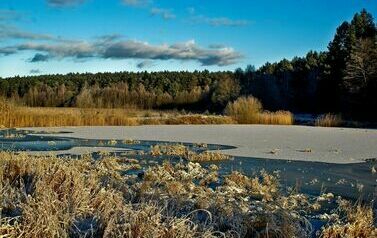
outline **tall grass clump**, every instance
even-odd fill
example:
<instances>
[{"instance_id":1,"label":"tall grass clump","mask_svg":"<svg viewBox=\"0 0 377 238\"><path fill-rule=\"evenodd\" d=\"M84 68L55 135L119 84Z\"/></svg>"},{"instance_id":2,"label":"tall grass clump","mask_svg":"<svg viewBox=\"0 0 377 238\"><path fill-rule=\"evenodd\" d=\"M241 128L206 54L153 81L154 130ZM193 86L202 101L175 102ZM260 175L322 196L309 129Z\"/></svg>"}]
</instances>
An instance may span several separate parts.
<instances>
[{"instance_id":1,"label":"tall grass clump","mask_svg":"<svg viewBox=\"0 0 377 238\"><path fill-rule=\"evenodd\" d=\"M257 99L251 96L247 97L243 97L239 98L234 102L231 102L226 106L225 113L230 116L234 118L238 123L247 124L255 123L258 119L260 113L262 112L263 108L261 102Z\"/></svg>"},{"instance_id":2,"label":"tall grass clump","mask_svg":"<svg viewBox=\"0 0 377 238\"><path fill-rule=\"evenodd\" d=\"M366 238L377 237L377 230L374 219L373 208L371 207L359 204L354 205L347 201L341 200L338 201L339 205L339 218L334 220L330 223L322 230L321 234L321 238Z\"/></svg>"},{"instance_id":3,"label":"tall grass clump","mask_svg":"<svg viewBox=\"0 0 377 238\"><path fill-rule=\"evenodd\" d=\"M0 98L0 128L5 127L11 127L11 120L10 120L13 109L13 104L6 100L5 98L1 97Z\"/></svg>"},{"instance_id":4,"label":"tall grass clump","mask_svg":"<svg viewBox=\"0 0 377 238\"><path fill-rule=\"evenodd\" d=\"M187 147L181 144L171 145L165 145L161 144L159 145L155 145L151 147L151 149L150 154L153 156L170 155L174 156L178 156L188 161L193 162L212 162L232 159L232 157L228 155L223 154L219 152L210 151L196 152L191 150Z\"/></svg>"},{"instance_id":5,"label":"tall grass clump","mask_svg":"<svg viewBox=\"0 0 377 238\"><path fill-rule=\"evenodd\" d=\"M328 113L323 115L322 115L317 118L315 122L315 125L321 127L338 127L342 125L343 123L342 117L340 115Z\"/></svg>"},{"instance_id":6,"label":"tall grass clump","mask_svg":"<svg viewBox=\"0 0 377 238\"><path fill-rule=\"evenodd\" d=\"M239 97L236 101L228 103L228 104L225 110L225 114L230 116L235 119L238 123L243 124L272 124L289 125L293 124L293 117L292 113L286 111L282 111L274 112L263 111L263 107L261 102L255 97L250 96L248 97Z\"/></svg>"}]
</instances>

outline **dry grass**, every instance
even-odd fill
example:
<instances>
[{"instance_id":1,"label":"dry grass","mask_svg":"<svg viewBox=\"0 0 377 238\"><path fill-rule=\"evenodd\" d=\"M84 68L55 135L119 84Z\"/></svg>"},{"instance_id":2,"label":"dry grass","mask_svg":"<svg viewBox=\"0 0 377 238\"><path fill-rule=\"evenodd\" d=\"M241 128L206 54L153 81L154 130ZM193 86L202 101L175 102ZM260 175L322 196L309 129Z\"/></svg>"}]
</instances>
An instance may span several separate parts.
<instances>
[{"instance_id":1,"label":"dry grass","mask_svg":"<svg viewBox=\"0 0 377 238\"><path fill-rule=\"evenodd\" d=\"M185 158L189 161L194 162L213 162L227 160L233 159L233 157L218 152L204 151L206 152L197 153L190 151L189 151Z\"/></svg>"},{"instance_id":2,"label":"dry grass","mask_svg":"<svg viewBox=\"0 0 377 238\"><path fill-rule=\"evenodd\" d=\"M151 152L150 152L152 156L168 155L171 156L179 156L188 161L195 162L212 162L216 161L229 160L233 158L232 157L218 152L211 151L195 152L190 150L185 146L181 144L177 144L175 145L155 145L151 147Z\"/></svg>"},{"instance_id":3,"label":"dry grass","mask_svg":"<svg viewBox=\"0 0 377 238\"><path fill-rule=\"evenodd\" d=\"M0 98L0 127L44 127L67 126L130 126L156 124L156 125L163 124L230 124L235 122L230 117L218 116L207 116L194 114L192 115L181 115L171 111L162 112L154 111L144 111L133 109L115 109L75 108L40 108L22 107L14 106Z\"/></svg>"},{"instance_id":4,"label":"dry grass","mask_svg":"<svg viewBox=\"0 0 377 238\"><path fill-rule=\"evenodd\" d=\"M142 119L138 122L143 125L195 125L216 124L235 124L236 122L230 117L226 116L214 115L210 116L198 114L194 114L190 115L173 115L162 118L152 118Z\"/></svg>"},{"instance_id":5,"label":"dry grass","mask_svg":"<svg viewBox=\"0 0 377 238\"><path fill-rule=\"evenodd\" d=\"M182 156L186 155L188 151L187 147L181 144L170 145L158 144L160 145L155 145L151 147L151 154L152 156L169 155L178 156Z\"/></svg>"},{"instance_id":6,"label":"dry grass","mask_svg":"<svg viewBox=\"0 0 377 238\"><path fill-rule=\"evenodd\" d=\"M347 201L341 200L339 202L339 206L340 218L339 218L332 222L323 229L321 234L321 238L368 238L377 237L377 229L374 224L373 207L363 206L359 204L354 205Z\"/></svg>"},{"instance_id":7,"label":"dry grass","mask_svg":"<svg viewBox=\"0 0 377 238\"><path fill-rule=\"evenodd\" d=\"M250 178L239 173L234 173L225 177L218 177L216 170L206 170L198 164L189 162L175 165L167 163L147 169L142 177L120 174L128 169L127 160L106 156L96 161L88 157L79 159L47 157L37 157L1 152L0 157L0 237L159 237L163 238L178 237L282 237L307 237L310 231L305 220L297 210L282 207L283 196L279 193L277 178L264 172L255 178ZM212 181L221 181L215 189L205 186Z\"/></svg>"},{"instance_id":8,"label":"dry grass","mask_svg":"<svg viewBox=\"0 0 377 238\"><path fill-rule=\"evenodd\" d=\"M45 107L41 108L23 107L16 106L0 98L0 127L44 127L67 126L125 126L148 125L169 125L192 124L233 124L237 123L248 124L274 124L289 125L293 124L293 115L289 112L284 111L272 112L262 111L262 106L258 100L252 97L247 98L241 98L227 106L226 113L230 116L191 114L182 114L172 111L159 112L157 111L145 111L134 109L107 109L85 108L49 108Z\"/></svg>"},{"instance_id":9,"label":"dry grass","mask_svg":"<svg viewBox=\"0 0 377 238\"><path fill-rule=\"evenodd\" d=\"M235 119L238 123L245 124L269 124L288 125L292 125L294 121L294 118L292 113L286 111L282 111L272 112L264 111L261 102L257 99L251 96L247 97L243 97L239 98L234 102L228 104L225 110L225 113Z\"/></svg>"},{"instance_id":10,"label":"dry grass","mask_svg":"<svg viewBox=\"0 0 377 238\"><path fill-rule=\"evenodd\" d=\"M184 237L193 237L197 231L197 227L193 226L187 218L171 217L163 215L165 207L149 202L131 204L133 193L122 180L118 171L124 169L114 158L108 158L98 161L94 161L89 158L77 160L69 159L27 157L26 155L19 155L0 153L1 177L1 235L9 237L124 237Z\"/></svg>"},{"instance_id":11,"label":"dry grass","mask_svg":"<svg viewBox=\"0 0 377 238\"><path fill-rule=\"evenodd\" d=\"M292 125L294 122L294 118L293 114L287 111L283 111L271 112L264 111L266 112L263 112L258 115L258 119L257 124L264 124L283 125Z\"/></svg>"},{"instance_id":12,"label":"dry grass","mask_svg":"<svg viewBox=\"0 0 377 238\"><path fill-rule=\"evenodd\" d=\"M101 159L95 160L87 156L79 159L48 157L38 157L0 152L0 237L159 237L163 238L184 237L268 237L272 238L309 237L311 228L301 213L313 208L305 195L296 193L285 196L280 193L278 177L262 171L258 176L249 177L237 172L224 176L218 175L216 166L211 166L209 171L198 164L190 162L173 165L165 162L161 165L153 166L146 170L142 177L123 175L122 171L135 168L137 160L123 159L104 154ZM377 231L373 222L373 212L371 208L363 206L354 206L342 200L339 211L344 215L324 228L321 232L322 238L343 237L376 237ZM218 183L214 189L207 186L212 183Z\"/></svg>"},{"instance_id":13,"label":"dry grass","mask_svg":"<svg viewBox=\"0 0 377 238\"><path fill-rule=\"evenodd\" d=\"M317 118L315 122L316 127L317 126L324 127L338 127L343 125L343 121L341 116L340 115L330 114L332 113L329 113L322 115Z\"/></svg>"}]
</instances>

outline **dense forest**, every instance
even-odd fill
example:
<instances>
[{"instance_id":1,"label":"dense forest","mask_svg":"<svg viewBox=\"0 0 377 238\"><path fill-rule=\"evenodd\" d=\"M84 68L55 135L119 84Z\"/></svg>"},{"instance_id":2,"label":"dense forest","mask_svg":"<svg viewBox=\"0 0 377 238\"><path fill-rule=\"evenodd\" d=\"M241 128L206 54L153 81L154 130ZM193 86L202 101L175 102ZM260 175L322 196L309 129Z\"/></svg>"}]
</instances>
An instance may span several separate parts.
<instances>
[{"instance_id":1,"label":"dense forest","mask_svg":"<svg viewBox=\"0 0 377 238\"><path fill-rule=\"evenodd\" d=\"M296 113L300 112L311 113L323 113L327 112L340 113L346 117L362 120L377 120L377 37L377 27L371 14L363 10L354 16L351 22L344 22L337 28L335 36L328 46L328 50L324 52L318 52L310 51L305 57L296 57L291 60L284 59L275 63L266 63L258 69L252 66L248 66L244 69L237 69L233 72L213 72L205 71L183 72L130 72L85 74L49 75L5 78L0 80L0 96L4 96L19 104L30 106L81 107L169 109L173 108L197 111L205 111L222 112L228 102L232 101L242 95L252 95L261 100L265 109L272 110L288 110Z\"/></svg>"}]
</instances>

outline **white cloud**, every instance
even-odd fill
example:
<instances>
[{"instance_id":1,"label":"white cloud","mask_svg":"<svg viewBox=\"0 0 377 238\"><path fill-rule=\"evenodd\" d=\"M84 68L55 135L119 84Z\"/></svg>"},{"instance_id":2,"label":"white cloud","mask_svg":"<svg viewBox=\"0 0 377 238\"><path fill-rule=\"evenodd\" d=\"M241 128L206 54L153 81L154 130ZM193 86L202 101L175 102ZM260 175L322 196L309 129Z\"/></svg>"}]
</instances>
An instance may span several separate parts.
<instances>
[{"instance_id":1,"label":"white cloud","mask_svg":"<svg viewBox=\"0 0 377 238\"><path fill-rule=\"evenodd\" d=\"M176 18L176 14L175 16L171 11L171 10L159 8L152 8L150 11L152 15L159 16L160 16L164 19L167 20Z\"/></svg>"},{"instance_id":2,"label":"white cloud","mask_svg":"<svg viewBox=\"0 0 377 238\"><path fill-rule=\"evenodd\" d=\"M121 59L157 60L170 60L193 61L199 62L202 66L208 66L213 65L224 66L233 64L239 61L243 56L232 48L223 46L224 47L208 48L201 47L192 40L186 42L171 44L152 45L146 42L131 40L124 41L118 40L110 40L106 38L108 40L98 40L94 42L77 41L65 42L58 42L27 43L9 47L0 48L0 53L5 55L12 54L22 51L34 51L38 52L28 61L33 62L47 61L53 59L71 58L84 60L90 58ZM140 64L140 66L146 66L146 64Z\"/></svg>"}]
</instances>

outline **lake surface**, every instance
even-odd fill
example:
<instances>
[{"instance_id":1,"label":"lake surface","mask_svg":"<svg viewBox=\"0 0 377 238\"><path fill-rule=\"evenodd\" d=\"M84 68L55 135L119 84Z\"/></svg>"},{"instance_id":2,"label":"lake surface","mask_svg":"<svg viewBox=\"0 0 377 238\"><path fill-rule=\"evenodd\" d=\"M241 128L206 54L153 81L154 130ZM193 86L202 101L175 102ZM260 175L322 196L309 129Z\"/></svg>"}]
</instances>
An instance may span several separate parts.
<instances>
[{"instance_id":1,"label":"lake surface","mask_svg":"<svg viewBox=\"0 0 377 238\"><path fill-rule=\"evenodd\" d=\"M306 194L317 196L324 192L331 192L337 195L354 200L361 199L365 201L373 201L377 196L377 173L372 172L373 167L377 169L377 161L372 159L363 163L343 164L335 164L319 162L310 162L242 157L234 157L234 159L227 161L216 162L220 169L220 173L225 174L229 173L234 170L240 171L250 176L254 175L263 169L271 173L274 172L279 174L282 188L294 188ZM0 131L0 150L7 151L24 151L30 153L44 153L44 154L56 151L59 156L70 155L69 150L76 148L93 148L89 150L95 158L103 148L112 148L111 153L120 157L137 158L144 169L154 163L160 163L165 160L177 161L181 159L173 156L151 157L148 153L153 145L162 144L176 144L179 142L153 141L148 141L142 140L135 144L131 141L113 140L80 139L60 136L56 137L49 133L41 131L37 133L25 130L18 130L13 129ZM184 145L195 151L199 152L207 150L224 150L233 149L236 147L224 145L208 144L205 149L200 144L182 143ZM208 166L214 162L209 163L201 163L204 167ZM55 132L61 134L70 132Z\"/></svg>"},{"instance_id":2,"label":"lake surface","mask_svg":"<svg viewBox=\"0 0 377 238\"><path fill-rule=\"evenodd\" d=\"M304 193L314 198L321 194L330 192L335 195L355 201L360 200L377 207L377 173L372 173L372 168L377 168L377 161L373 159L368 160L362 163L340 164L304 161L268 159L235 156L232 160L201 163L204 168L215 163L219 168L219 174L227 174L236 170L250 176L256 176L262 170L279 175L283 193L288 193L294 190ZM175 163L183 159L177 156L151 156L149 152L152 146L161 144L174 145L180 141L154 141L142 140L138 141L85 139L68 137L70 132L51 132L20 130L13 129L9 130L0 130L0 151L24 152L34 154L55 154L59 156L71 156L75 158L88 151L95 159L101 157L101 151L107 149L111 155L115 155L122 158L137 159L142 169L128 171L127 173L140 174L151 165L160 164L166 160ZM205 148L201 144L187 143L180 143L197 152L208 150L220 150L224 151L236 148L232 146L213 144L206 144ZM315 217L321 213L329 213L337 206L333 199L316 214L310 214L309 218L315 231L319 229L325 223ZM75 154L69 153L75 150ZM52 134L60 134L58 136Z\"/></svg>"}]
</instances>

